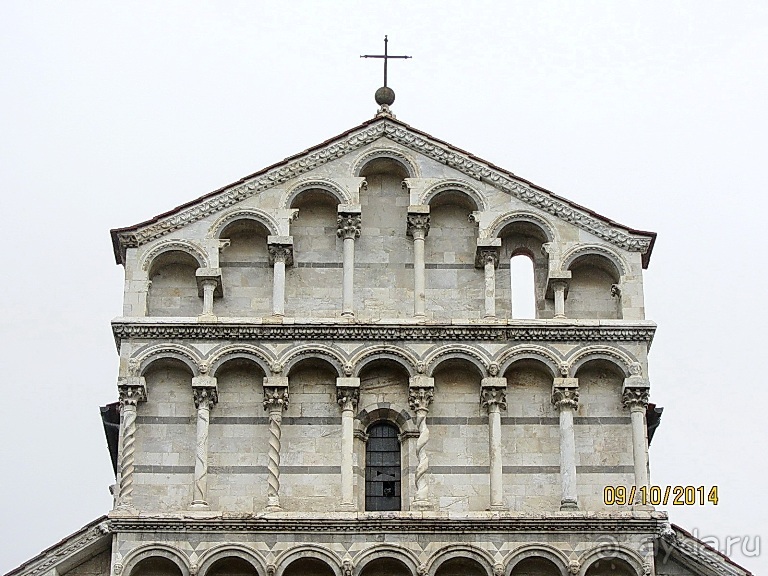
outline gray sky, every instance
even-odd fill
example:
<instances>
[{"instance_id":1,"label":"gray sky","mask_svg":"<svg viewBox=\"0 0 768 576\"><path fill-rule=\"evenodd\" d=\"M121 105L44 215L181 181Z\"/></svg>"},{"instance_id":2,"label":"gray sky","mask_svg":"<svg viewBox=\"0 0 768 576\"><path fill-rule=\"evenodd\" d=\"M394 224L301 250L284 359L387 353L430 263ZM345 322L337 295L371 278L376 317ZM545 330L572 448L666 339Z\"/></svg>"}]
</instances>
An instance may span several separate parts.
<instances>
[{"instance_id":1,"label":"gray sky","mask_svg":"<svg viewBox=\"0 0 768 576\"><path fill-rule=\"evenodd\" d=\"M645 279L647 316L660 325L650 355L652 400L666 409L651 450L653 484L719 486L720 504L670 508L671 521L727 546L726 538L748 537L748 553L760 536L760 557L744 557L741 542L731 544L732 557L756 573L768 570L768 506L762 481L768 473L765 452L767 391L761 330L766 324L765 158L768 129L768 3L743 1L421 2L141 2L4 0L0 5L0 180L2 186L0 359L5 406L0 419L0 496L2 503L0 573L4 573L110 509L112 475L97 406L116 400L117 355L108 322L121 311L123 269L114 264L108 229L137 223L318 143L374 116L373 92L381 83L381 61L360 60L359 54L381 52L384 33L389 34L391 53L414 55L414 60L392 62L388 81L398 94L393 110L401 120L631 227L656 231L660 235Z\"/></svg>"}]
</instances>

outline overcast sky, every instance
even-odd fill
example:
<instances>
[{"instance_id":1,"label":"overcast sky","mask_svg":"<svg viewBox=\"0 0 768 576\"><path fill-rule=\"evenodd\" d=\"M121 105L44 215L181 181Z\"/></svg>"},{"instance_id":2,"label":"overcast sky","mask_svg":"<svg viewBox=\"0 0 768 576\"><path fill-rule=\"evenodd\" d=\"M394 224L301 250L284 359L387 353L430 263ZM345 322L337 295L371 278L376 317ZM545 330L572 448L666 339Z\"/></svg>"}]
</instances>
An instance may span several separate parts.
<instances>
[{"instance_id":1,"label":"overcast sky","mask_svg":"<svg viewBox=\"0 0 768 576\"><path fill-rule=\"evenodd\" d=\"M381 61L361 60L359 54L381 52L384 33L389 34L391 53L413 55L413 60L391 62L388 82L398 95L393 109L399 119L628 226L659 232L645 283L647 317L660 325L650 353L651 400L666 409L650 451L653 484L719 486L720 504L669 509L672 521L704 538L748 538L747 553L760 537L760 558L742 555L743 540L731 545L732 558L757 573L768 572L768 498L765 491L768 384L764 370L768 267L765 255L768 1L440 2L144 2L3 0L0 4L0 183L2 187L0 359L4 408L0 417L0 573L6 572L110 509L112 473L97 406L116 400L117 356L109 322L121 312L123 269L114 263L108 229L137 223L323 141L374 116L373 92L381 85Z\"/></svg>"}]
</instances>

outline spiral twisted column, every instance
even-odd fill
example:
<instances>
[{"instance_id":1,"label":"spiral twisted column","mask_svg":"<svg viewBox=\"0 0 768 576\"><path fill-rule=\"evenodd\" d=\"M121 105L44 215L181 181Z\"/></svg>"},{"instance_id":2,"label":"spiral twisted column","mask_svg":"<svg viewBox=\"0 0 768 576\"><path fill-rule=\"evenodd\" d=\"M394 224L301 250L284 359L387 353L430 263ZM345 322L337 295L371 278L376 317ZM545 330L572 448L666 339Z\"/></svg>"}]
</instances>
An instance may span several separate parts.
<instances>
[{"instance_id":1,"label":"spiral twisted column","mask_svg":"<svg viewBox=\"0 0 768 576\"><path fill-rule=\"evenodd\" d=\"M195 462L192 508L207 509L208 445L210 411L218 400L218 393L216 385L216 379L210 376L201 376L193 378L193 396L197 411L197 418Z\"/></svg>"},{"instance_id":2,"label":"spiral twisted column","mask_svg":"<svg viewBox=\"0 0 768 576\"><path fill-rule=\"evenodd\" d=\"M506 392L507 382L506 378L494 377L482 378L481 385L481 404L487 411L489 419L489 449L490 477L490 510L501 510L505 509L503 497L503 482L501 434L501 410L506 410Z\"/></svg>"},{"instance_id":3,"label":"spiral twisted column","mask_svg":"<svg viewBox=\"0 0 768 576\"><path fill-rule=\"evenodd\" d=\"M129 377L120 379L118 383L119 398L121 409L121 428L120 433L121 445L120 476L117 504L117 508L130 508L132 503L133 478L135 459L135 442L136 426L137 404L146 400L146 384L143 377Z\"/></svg>"},{"instance_id":4,"label":"spiral twisted column","mask_svg":"<svg viewBox=\"0 0 768 576\"><path fill-rule=\"evenodd\" d=\"M429 465L427 446L429 439L429 431L426 421L429 406L433 398L434 392L434 379L419 375L411 378L409 388L409 406L415 412L419 435L416 441L416 447L417 465L415 475L415 496L412 503L412 509L423 510L432 508L429 496L428 480L427 476Z\"/></svg>"},{"instance_id":5,"label":"spiral twisted column","mask_svg":"<svg viewBox=\"0 0 768 576\"><path fill-rule=\"evenodd\" d=\"M281 422L283 409L287 408L289 399L287 384L287 377L265 377L264 382L264 397L263 404L269 415L269 437L268 460L267 468L268 472L267 501L266 511L277 511L281 509L279 499L280 477Z\"/></svg>"},{"instance_id":6,"label":"spiral twisted column","mask_svg":"<svg viewBox=\"0 0 768 576\"><path fill-rule=\"evenodd\" d=\"M647 489L649 483L648 466L648 449L646 419L646 413L649 400L649 383L640 376L639 365L633 365L630 369L632 375L625 379L622 396L622 402L625 409L629 410L631 419L635 481L637 500L634 508L649 508L640 502L641 487Z\"/></svg>"},{"instance_id":7,"label":"spiral twisted column","mask_svg":"<svg viewBox=\"0 0 768 576\"><path fill-rule=\"evenodd\" d=\"M577 491L576 464L575 436L574 431L574 414L578 407L579 396L578 379L574 378L554 378L551 402L559 412L560 436L560 459L561 489L561 510L578 510Z\"/></svg>"}]
</instances>

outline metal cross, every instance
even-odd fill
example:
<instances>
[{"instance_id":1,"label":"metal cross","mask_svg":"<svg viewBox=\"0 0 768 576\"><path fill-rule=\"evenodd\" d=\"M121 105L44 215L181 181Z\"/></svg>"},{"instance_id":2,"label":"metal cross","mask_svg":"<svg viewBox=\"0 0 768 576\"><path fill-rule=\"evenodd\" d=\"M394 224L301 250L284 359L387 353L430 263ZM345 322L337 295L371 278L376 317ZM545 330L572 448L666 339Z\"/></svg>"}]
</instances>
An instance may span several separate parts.
<instances>
[{"instance_id":1,"label":"metal cross","mask_svg":"<svg viewBox=\"0 0 768 576\"><path fill-rule=\"evenodd\" d=\"M388 59L409 59L413 57L404 55L396 56L388 55L387 45L388 41L386 34L384 40L385 46L384 55L361 55L360 58L380 58L384 59L384 87L387 87L387 63Z\"/></svg>"}]
</instances>

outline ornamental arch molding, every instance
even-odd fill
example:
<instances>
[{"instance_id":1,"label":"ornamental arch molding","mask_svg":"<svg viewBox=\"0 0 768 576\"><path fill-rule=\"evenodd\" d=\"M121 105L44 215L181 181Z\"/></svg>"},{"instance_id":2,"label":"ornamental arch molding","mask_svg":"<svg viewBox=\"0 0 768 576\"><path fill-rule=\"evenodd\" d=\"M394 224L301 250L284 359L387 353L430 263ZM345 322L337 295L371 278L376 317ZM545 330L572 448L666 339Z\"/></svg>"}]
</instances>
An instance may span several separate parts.
<instances>
[{"instance_id":1,"label":"ornamental arch molding","mask_svg":"<svg viewBox=\"0 0 768 576\"><path fill-rule=\"evenodd\" d=\"M487 238L498 238L507 226L519 222L530 224L539 229L542 234L543 242L556 242L559 238L555 227L545 218L532 212L526 211L514 211L500 216L493 221L488 228Z\"/></svg>"},{"instance_id":2,"label":"ornamental arch molding","mask_svg":"<svg viewBox=\"0 0 768 576\"><path fill-rule=\"evenodd\" d=\"M506 566L505 575L510 576L516 565L525 560L531 558L540 558L548 560L555 565L561 576L569 576L568 566L569 560L564 553L555 547L544 543L525 545L516 549L508 555L504 562Z\"/></svg>"},{"instance_id":3,"label":"ornamental arch molding","mask_svg":"<svg viewBox=\"0 0 768 576\"><path fill-rule=\"evenodd\" d=\"M405 406L401 406L395 403L388 403L383 402L366 405L355 415L355 424L357 431L365 433L372 424L383 421L395 424L398 428L401 434L418 435L418 430L413 419Z\"/></svg>"},{"instance_id":4,"label":"ornamental arch molding","mask_svg":"<svg viewBox=\"0 0 768 576\"><path fill-rule=\"evenodd\" d=\"M622 257L615 251L605 246L596 244L589 244L576 247L567 252L562 259L562 270L567 271L579 259L588 256L596 256L609 263L618 281L627 274L628 266Z\"/></svg>"},{"instance_id":5,"label":"ornamental arch molding","mask_svg":"<svg viewBox=\"0 0 768 576\"><path fill-rule=\"evenodd\" d=\"M315 544L304 544L285 551L278 555L275 561L276 571L274 576L281 576L290 565L295 561L309 558L319 560L324 563L334 572L335 576L342 576L341 563L340 559L332 552L326 548Z\"/></svg>"},{"instance_id":6,"label":"ornamental arch molding","mask_svg":"<svg viewBox=\"0 0 768 576\"><path fill-rule=\"evenodd\" d=\"M243 344L228 344L216 348L210 352L208 356L204 361L209 366L209 370L212 376L216 376L217 372L230 360L241 359L248 360L259 366L265 375L269 375L273 366L275 366L276 360L269 352L255 345Z\"/></svg>"},{"instance_id":7,"label":"ornamental arch molding","mask_svg":"<svg viewBox=\"0 0 768 576\"><path fill-rule=\"evenodd\" d=\"M420 177L420 172L417 164L411 155L394 148L376 148L361 155L355 160L352 166L352 176L359 177L367 164L374 160L383 158L393 160L400 164L405 170L410 178L415 178Z\"/></svg>"},{"instance_id":8,"label":"ornamental arch molding","mask_svg":"<svg viewBox=\"0 0 768 576\"><path fill-rule=\"evenodd\" d=\"M610 543L604 542L596 547L583 553L579 559L580 567L579 572L579 576L585 576L590 567L598 561L616 559L621 560L627 563L637 576L644 575L643 564L643 559L638 553L631 549L616 542Z\"/></svg>"},{"instance_id":9,"label":"ornamental arch molding","mask_svg":"<svg viewBox=\"0 0 768 576\"><path fill-rule=\"evenodd\" d=\"M473 365L479 373L481 378L487 376L489 369L490 361L484 353L477 349L471 346L458 344L452 344L439 347L427 353L424 362L426 375L432 377L436 369L443 363L450 360L463 360Z\"/></svg>"},{"instance_id":10,"label":"ornamental arch molding","mask_svg":"<svg viewBox=\"0 0 768 576\"><path fill-rule=\"evenodd\" d=\"M199 376L199 366L202 360L196 349L179 344L160 344L150 345L142 349L138 350L135 356L129 360L129 366L135 367L136 375L143 376L150 366L157 361L167 359L174 359L179 361L186 365L194 376Z\"/></svg>"},{"instance_id":11,"label":"ornamental arch molding","mask_svg":"<svg viewBox=\"0 0 768 576\"><path fill-rule=\"evenodd\" d=\"M197 244L191 241L178 239L162 241L149 250L142 256L141 265L141 270L149 274L153 263L163 254L176 251L185 253L191 255L197 262L199 268L205 268L209 267L209 260L204 250Z\"/></svg>"},{"instance_id":12,"label":"ornamental arch molding","mask_svg":"<svg viewBox=\"0 0 768 576\"><path fill-rule=\"evenodd\" d=\"M265 564L260 554L256 551L241 545L222 544L214 547L206 551L201 557L198 563L198 576L206 576L207 572L217 561L230 558L238 558L246 562L251 565L259 576L265 576Z\"/></svg>"},{"instance_id":13,"label":"ornamental arch molding","mask_svg":"<svg viewBox=\"0 0 768 576\"><path fill-rule=\"evenodd\" d=\"M494 361L499 367L499 374L502 375L514 364L522 360L533 360L537 361L544 366L552 378L561 377L561 372L560 367L563 363L563 360L557 352L544 346L532 345L521 345L502 351Z\"/></svg>"},{"instance_id":14,"label":"ornamental arch molding","mask_svg":"<svg viewBox=\"0 0 768 576\"><path fill-rule=\"evenodd\" d=\"M187 558L182 551L176 548L165 544L156 543L141 546L133 550L124 557L122 562L123 568L122 573L126 576L131 576L137 566L144 560L152 558L163 558L169 560L178 567L183 576L190 576L190 564Z\"/></svg>"},{"instance_id":15,"label":"ornamental arch molding","mask_svg":"<svg viewBox=\"0 0 768 576\"><path fill-rule=\"evenodd\" d=\"M618 348L607 346L597 345L579 349L574 352L572 356L567 359L569 377L575 377L579 369L586 363L592 360L604 360L616 366L625 377L630 377L630 367L633 363L637 363L636 359L626 352Z\"/></svg>"},{"instance_id":16,"label":"ornamental arch molding","mask_svg":"<svg viewBox=\"0 0 768 576\"><path fill-rule=\"evenodd\" d=\"M333 181L325 179L307 179L299 182L290 188L282 197L280 205L282 208L289 209L300 195L305 192L312 190L318 190L335 199L337 204L352 204L356 203L349 193Z\"/></svg>"},{"instance_id":17,"label":"ornamental arch molding","mask_svg":"<svg viewBox=\"0 0 768 576\"><path fill-rule=\"evenodd\" d=\"M442 194L450 192L457 192L466 197L474 206L474 211L486 211L488 208L484 195L468 183L458 180L444 180L433 185L424 190L421 195L419 204L428 205L437 197Z\"/></svg>"},{"instance_id":18,"label":"ornamental arch molding","mask_svg":"<svg viewBox=\"0 0 768 576\"><path fill-rule=\"evenodd\" d=\"M416 375L419 363L418 358L408 351L399 347L382 345L378 346L367 347L361 352L351 358L350 363L353 368L353 375L358 378L362 370L369 364L378 360L390 360L402 366L407 372L410 377Z\"/></svg>"},{"instance_id":19,"label":"ornamental arch molding","mask_svg":"<svg viewBox=\"0 0 768 576\"><path fill-rule=\"evenodd\" d=\"M246 209L238 208L227 213L220 217L209 229L206 237L219 239L224 230L231 224L239 220L249 220L257 222L266 228L269 235L280 235L280 226L276 219L264 211L257 209Z\"/></svg>"},{"instance_id":20,"label":"ornamental arch molding","mask_svg":"<svg viewBox=\"0 0 768 576\"><path fill-rule=\"evenodd\" d=\"M376 544L358 553L353 559L354 569L353 576L359 576L368 564L380 559L392 559L397 560L404 564L413 575L419 573L419 561L415 554L407 548L393 543L386 544Z\"/></svg>"},{"instance_id":21,"label":"ornamental arch molding","mask_svg":"<svg viewBox=\"0 0 768 576\"><path fill-rule=\"evenodd\" d=\"M450 560L458 558L463 559L469 558L477 562L484 570L487 576L494 576L493 568L494 560L492 556L485 550L479 547L468 544L454 544L443 547L434 554L427 563L429 576L434 576L439 569L441 565Z\"/></svg>"},{"instance_id":22,"label":"ornamental arch molding","mask_svg":"<svg viewBox=\"0 0 768 576\"><path fill-rule=\"evenodd\" d=\"M319 344L307 345L301 345L291 349L282 357L278 361L284 375L289 376L292 369L301 362L315 358L322 360L331 365L336 372L338 378L345 376L344 366L346 362L341 352L329 346Z\"/></svg>"}]
</instances>

